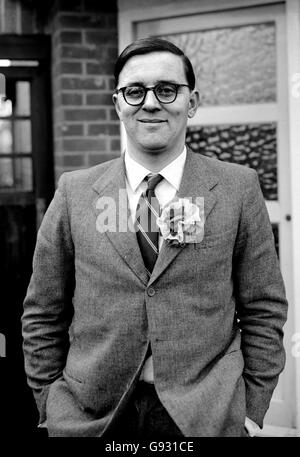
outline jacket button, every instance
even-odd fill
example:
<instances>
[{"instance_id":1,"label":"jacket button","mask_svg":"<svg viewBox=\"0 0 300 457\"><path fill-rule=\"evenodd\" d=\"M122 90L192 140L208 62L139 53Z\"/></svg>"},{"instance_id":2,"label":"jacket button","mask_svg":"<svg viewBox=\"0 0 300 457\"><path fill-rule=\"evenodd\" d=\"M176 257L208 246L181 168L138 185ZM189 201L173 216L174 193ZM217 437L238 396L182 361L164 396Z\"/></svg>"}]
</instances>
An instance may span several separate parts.
<instances>
[{"instance_id":1,"label":"jacket button","mask_svg":"<svg viewBox=\"0 0 300 457\"><path fill-rule=\"evenodd\" d=\"M154 296L156 292L155 292L154 288L151 287L147 289L147 292L148 296L152 297L153 296Z\"/></svg>"}]
</instances>

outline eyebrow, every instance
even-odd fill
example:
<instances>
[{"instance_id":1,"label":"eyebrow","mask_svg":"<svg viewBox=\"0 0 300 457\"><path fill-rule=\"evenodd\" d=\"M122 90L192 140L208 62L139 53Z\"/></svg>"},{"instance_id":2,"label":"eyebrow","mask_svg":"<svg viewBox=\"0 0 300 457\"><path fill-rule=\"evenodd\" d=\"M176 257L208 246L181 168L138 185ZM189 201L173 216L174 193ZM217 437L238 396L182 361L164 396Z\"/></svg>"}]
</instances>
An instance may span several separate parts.
<instances>
[{"instance_id":1,"label":"eyebrow","mask_svg":"<svg viewBox=\"0 0 300 457\"><path fill-rule=\"evenodd\" d=\"M142 86L146 87L144 82L140 81L135 81L127 84L127 86L123 86L123 87L134 86ZM180 83L174 80L159 80L154 83L154 85L156 85L162 83L180 84Z\"/></svg>"}]
</instances>

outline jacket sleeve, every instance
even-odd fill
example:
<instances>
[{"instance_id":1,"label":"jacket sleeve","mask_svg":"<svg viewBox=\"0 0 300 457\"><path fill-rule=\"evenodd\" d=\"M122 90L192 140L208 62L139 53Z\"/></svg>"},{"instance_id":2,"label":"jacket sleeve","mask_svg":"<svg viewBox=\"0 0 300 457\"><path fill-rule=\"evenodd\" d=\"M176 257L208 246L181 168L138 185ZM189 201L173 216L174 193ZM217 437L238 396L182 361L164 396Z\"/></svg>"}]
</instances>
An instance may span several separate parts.
<instances>
[{"instance_id":1,"label":"jacket sleeve","mask_svg":"<svg viewBox=\"0 0 300 457\"><path fill-rule=\"evenodd\" d=\"M56 379L62 375L69 346L69 328L73 313L72 300L74 288L74 252L68 217L68 209L65 188L65 175L61 176L55 195L44 217L40 228L38 232L36 246L33 261L33 272L24 302L24 310L22 318L23 346L25 362L25 369L29 385L33 390L40 415L40 423L46 419L46 402L49 386Z\"/></svg>"},{"instance_id":2,"label":"jacket sleeve","mask_svg":"<svg viewBox=\"0 0 300 457\"><path fill-rule=\"evenodd\" d=\"M264 199L260 187L256 171L250 170L248 182L245 186L240 224L233 261L233 269L236 305L242 340L242 350L245 363L243 375L246 388L246 415L261 427L263 426L263 419L269 406L272 395L285 364L285 353L283 345L283 326L287 317L287 304L284 285L275 248L273 233Z\"/></svg>"}]
</instances>

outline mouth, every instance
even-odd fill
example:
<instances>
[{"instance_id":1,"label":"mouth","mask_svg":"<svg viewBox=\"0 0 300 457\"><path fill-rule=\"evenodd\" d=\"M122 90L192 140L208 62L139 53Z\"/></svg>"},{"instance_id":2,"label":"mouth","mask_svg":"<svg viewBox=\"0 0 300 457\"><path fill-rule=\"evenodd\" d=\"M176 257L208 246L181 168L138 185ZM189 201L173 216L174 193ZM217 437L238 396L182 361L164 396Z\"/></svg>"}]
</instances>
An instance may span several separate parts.
<instances>
[{"instance_id":1,"label":"mouth","mask_svg":"<svg viewBox=\"0 0 300 457\"><path fill-rule=\"evenodd\" d=\"M139 122L144 123L154 124L168 122L165 120L152 118L150 119L144 118L146 119L140 119Z\"/></svg>"}]
</instances>

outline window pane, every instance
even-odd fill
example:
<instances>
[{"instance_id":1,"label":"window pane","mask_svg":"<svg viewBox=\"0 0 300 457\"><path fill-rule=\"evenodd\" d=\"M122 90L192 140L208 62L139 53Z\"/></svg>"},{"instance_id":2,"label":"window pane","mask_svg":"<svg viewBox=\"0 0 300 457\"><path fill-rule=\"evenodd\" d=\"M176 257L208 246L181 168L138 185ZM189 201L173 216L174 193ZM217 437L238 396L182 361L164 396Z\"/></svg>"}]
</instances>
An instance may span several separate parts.
<instances>
[{"instance_id":1,"label":"window pane","mask_svg":"<svg viewBox=\"0 0 300 457\"><path fill-rule=\"evenodd\" d=\"M17 81L16 84L16 96L15 115L29 116L30 114L30 83L27 81Z\"/></svg>"},{"instance_id":2,"label":"window pane","mask_svg":"<svg viewBox=\"0 0 300 457\"><path fill-rule=\"evenodd\" d=\"M6 100L1 99L0 102L0 117L8 117L12 115L12 104L11 100L8 99Z\"/></svg>"},{"instance_id":3,"label":"window pane","mask_svg":"<svg viewBox=\"0 0 300 457\"><path fill-rule=\"evenodd\" d=\"M28 191L32 190L33 186L32 179L32 162L30 158L25 158L23 159L15 159L15 185L16 189L24 190Z\"/></svg>"},{"instance_id":4,"label":"window pane","mask_svg":"<svg viewBox=\"0 0 300 457\"><path fill-rule=\"evenodd\" d=\"M255 169L258 173L261 186L265 199L270 200L277 200L278 196L277 187L277 153L276 124L271 123L269 124L231 125L205 126L201 127L195 126L188 127L186 140L191 149L195 152L225 161L241 164Z\"/></svg>"},{"instance_id":5,"label":"window pane","mask_svg":"<svg viewBox=\"0 0 300 457\"><path fill-rule=\"evenodd\" d=\"M13 174L12 159L8 158L0 158L0 188L9 188L13 186Z\"/></svg>"},{"instance_id":6,"label":"window pane","mask_svg":"<svg viewBox=\"0 0 300 457\"><path fill-rule=\"evenodd\" d=\"M275 23L267 23L243 26L174 34L164 36L184 50L192 62L197 80L197 85L201 93L201 104L209 106L238 104L276 102L276 66Z\"/></svg>"},{"instance_id":7,"label":"window pane","mask_svg":"<svg viewBox=\"0 0 300 457\"><path fill-rule=\"evenodd\" d=\"M10 121L6 121L0 120L0 153L11 153L12 151L12 138L11 123Z\"/></svg>"},{"instance_id":8,"label":"window pane","mask_svg":"<svg viewBox=\"0 0 300 457\"><path fill-rule=\"evenodd\" d=\"M19 120L14 122L14 150L19 153L22 152L27 153L31 153L31 122L28 120Z\"/></svg>"}]
</instances>

